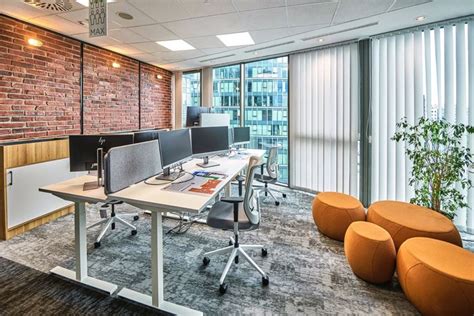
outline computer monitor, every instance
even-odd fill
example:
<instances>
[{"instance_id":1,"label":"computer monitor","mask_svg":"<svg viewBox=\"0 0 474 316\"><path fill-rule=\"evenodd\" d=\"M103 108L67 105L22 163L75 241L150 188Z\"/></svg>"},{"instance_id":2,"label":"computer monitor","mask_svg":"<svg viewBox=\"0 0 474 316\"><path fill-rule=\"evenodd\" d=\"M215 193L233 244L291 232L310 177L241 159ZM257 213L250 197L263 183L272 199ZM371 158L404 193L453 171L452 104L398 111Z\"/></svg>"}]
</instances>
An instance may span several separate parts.
<instances>
[{"instance_id":1,"label":"computer monitor","mask_svg":"<svg viewBox=\"0 0 474 316\"><path fill-rule=\"evenodd\" d=\"M191 135L193 155L195 157L202 157L204 160L204 162L197 165L205 168L220 165L215 162L210 162L208 158L211 155L228 152L229 148L229 138L228 133L229 131L227 126L220 126L216 127L197 127L191 128Z\"/></svg>"},{"instance_id":2,"label":"computer monitor","mask_svg":"<svg viewBox=\"0 0 474 316\"><path fill-rule=\"evenodd\" d=\"M201 113L210 113L211 109L210 107L189 106L188 105L186 112L186 127L200 126L200 121Z\"/></svg>"},{"instance_id":3,"label":"computer monitor","mask_svg":"<svg viewBox=\"0 0 474 316\"><path fill-rule=\"evenodd\" d=\"M160 149L161 160L163 169L163 175L159 176L158 179L165 180L174 180L181 176L180 172L170 173L170 167L181 164L192 157L192 149L189 129L177 129L179 130L163 131L159 131L158 134Z\"/></svg>"},{"instance_id":4,"label":"computer monitor","mask_svg":"<svg viewBox=\"0 0 474 316\"><path fill-rule=\"evenodd\" d=\"M236 145L245 144L250 142L250 127L234 127L233 130L233 144Z\"/></svg>"},{"instance_id":5,"label":"computer monitor","mask_svg":"<svg viewBox=\"0 0 474 316\"><path fill-rule=\"evenodd\" d=\"M154 140L158 139L158 136L159 130L153 129L149 130L138 131L134 132L134 143L139 143Z\"/></svg>"}]
</instances>

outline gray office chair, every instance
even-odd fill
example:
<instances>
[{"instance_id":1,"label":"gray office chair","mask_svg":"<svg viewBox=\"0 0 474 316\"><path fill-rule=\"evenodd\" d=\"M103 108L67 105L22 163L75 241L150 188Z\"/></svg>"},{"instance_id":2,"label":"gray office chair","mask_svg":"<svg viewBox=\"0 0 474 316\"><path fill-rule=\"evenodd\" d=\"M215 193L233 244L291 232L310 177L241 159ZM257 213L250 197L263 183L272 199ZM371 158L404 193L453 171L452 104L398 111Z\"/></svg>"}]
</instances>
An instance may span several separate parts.
<instances>
[{"instance_id":1,"label":"gray office chair","mask_svg":"<svg viewBox=\"0 0 474 316\"><path fill-rule=\"evenodd\" d=\"M245 186L245 193L243 197L225 197L213 205L207 217L207 224L211 227L226 230L233 230L234 234L234 238L230 238L229 246L224 248L205 253L203 260L203 265L206 266L211 262L208 256L212 255L230 253L228 260L220 279L220 285L219 290L222 295L227 291L227 285L224 281L229 270L234 261L237 265L241 254L262 276L262 282L265 286L269 284L269 277L250 257L245 251L247 249L261 249L261 253L264 258L267 254L267 250L261 245L241 245L239 241L239 231L246 230L253 230L258 228L260 223L260 211L259 198L252 186L252 182L254 178L255 170L259 167L260 163L259 158L252 156L249 161Z\"/></svg>"},{"instance_id":2,"label":"gray office chair","mask_svg":"<svg viewBox=\"0 0 474 316\"><path fill-rule=\"evenodd\" d=\"M112 207L111 208L111 215L109 218L105 218L87 227L87 229L100 225L105 223L94 243L94 248L99 248L101 245L101 241L105 235L108 229L115 230L115 223L120 223L132 229L131 234L132 236L137 234L137 230L135 226L132 225L120 217L116 215L115 210L115 206L124 203L121 201L116 201L114 200L102 205L100 210L101 214L106 214L108 206ZM133 220L135 221L139 219L138 212L133 214Z\"/></svg>"},{"instance_id":3,"label":"gray office chair","mask_svg":"<svg viewBox=\"0 0 474 316\"><path fill-rule=\"evenodd\" d=\"M271 188L267 185L276 183L278 179L278 155L277 157L278 152L278 148L279 147L275 146L270 148L268 154L266 163L261 165L261 174L255 174L255 179L259 182L264 184L264 187L258 191L265 193L265 197L266 196L270 195L275 202L275 206L279 206L281 202L277 199L273 193L276 192L282 195L283 198L286 198L286 194L276 189ZM265 164L266 166L267 175L265 175L264 168Z\"/></svg>"}]
</instances>

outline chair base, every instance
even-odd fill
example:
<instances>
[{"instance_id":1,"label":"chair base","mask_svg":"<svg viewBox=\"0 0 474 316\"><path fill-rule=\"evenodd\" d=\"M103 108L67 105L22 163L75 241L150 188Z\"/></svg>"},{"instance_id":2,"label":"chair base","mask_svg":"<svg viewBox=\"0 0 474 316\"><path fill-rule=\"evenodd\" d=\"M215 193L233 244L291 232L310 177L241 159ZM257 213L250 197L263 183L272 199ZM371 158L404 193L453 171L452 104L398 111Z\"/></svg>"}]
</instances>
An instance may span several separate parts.
<instances>
[{"instance_id":1,"label":"chair base","mask_svg":"<svg viewBox=\"0 0 474 316\"><path fill-rule=\"evenodd\" d=\"M265 196L271 195L270 196L274 201L276 206L278 206L280 205L280 201L275 197L274 193L278 193L282 195L283 198L286 198L286 194L282 192L279 190L268 187L268 185L263 186L265 187L261 187L258 191L259 194L264 192Z\"/></svg>"},{"instance_id":2,"label":"chair base","mask_svg":"<svg viewBox=\"0 0 474 316\"><path fill-rule=\"evenodd\" d=\"M208 252L204 254L203 264L208 265L211 260L207 256L222 254L230 253L230 254L223 272L219 280L221 293L223 294L227 288L224 282L230 268L233 263L238 264L240 255L256 270L262 275L262 282L264 285L268 285L268 276L250 257L245 250L254 249L261 249L263 257L267 255L267 252L263 245L243 245L237 244L236 246L233 238L230 238L230 243L232 245L212 251Z\"/></svg>"},{"instance_id":3,"label":"chair base","mask_svg":"<svg viewBox=\"0 0 474 316\"><path fill-rule=\"evenodd\" d=\"M101 241L105 235L106 232L110 229L115 229L115 224L118 223L122 224L130 228L131 230L131 235L135 235L137 234L137 230L135 226L129 223L120 217L120 216L114 215L109 218L104 219L91 225L86 228L89 229L96 226L104 224L104 225L99 234L94 244L95 248L96 248L100 247L101 243ZM134 218L134 220L138 219L138 214L132 214Z\"/></svg>"}]
</instances>

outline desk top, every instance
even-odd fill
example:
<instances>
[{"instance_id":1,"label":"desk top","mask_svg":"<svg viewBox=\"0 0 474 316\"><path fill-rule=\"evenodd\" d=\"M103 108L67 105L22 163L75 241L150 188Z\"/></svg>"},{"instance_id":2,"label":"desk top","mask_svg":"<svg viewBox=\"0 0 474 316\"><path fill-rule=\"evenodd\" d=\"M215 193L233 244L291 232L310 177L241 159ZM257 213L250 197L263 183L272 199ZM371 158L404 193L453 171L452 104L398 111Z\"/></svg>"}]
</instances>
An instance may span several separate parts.
<instances>
[{"instance_id":1,"label":"desk top","mask_svg":"<svg viewBox=\"0 0 474 316\"><path fill-rule=\"evenodd\" d=\"M213 195L205 194L197 194L185 192L175 192L161 189L170 183L159 185L150 185L143 182L138 183L120 191L109 195L105 195L103 187L91 190L83 191L83 183L96 181L98 177L89 175L82 176L70 179L59 183L46 186L39 189L42 192L50 193L63 199L75 202L102 203L108 200L120 200L134 206L152 211L175 211L197 213L201 211L218 193L227 184L248 164L248 160L252 155L262 158L265 152L264 150L259 150L247 149L248 154L240 158L218 157L213 157L212 160L217 162L221 165L204 169L207 171L224 172L227 176L216 188ZM195 163L203 161L200 159L193 159L183 165L184 170L191 173L197 170L204 170Z\"/></svg>"},{"instance_id":2,"label":"desk top","mask_svg":"<svg viewBox=\"0 0 474 316\"><path fill-rule=\"evenodd\" d=\"M253 155L262 158L265 152L264 150L247 150L248 154L241 158L213 157L211 160L217 162L221 165L204 169L207 171L224 173L228 176L216 187L213 194L197 194L186 192L178 192L162 190L168 183L164 185L150 185L143 182L138 183L118 192L109 195L109 198L120 200L143 209L154 211L176 211L183 212L198 213L208 205L215 197L241 170L247 166L249 158ZM191 173L197 170L203 170L203 168L196 165L202 159L194 159L182 165L184 170Z\"/></svg>"}]
</instances>

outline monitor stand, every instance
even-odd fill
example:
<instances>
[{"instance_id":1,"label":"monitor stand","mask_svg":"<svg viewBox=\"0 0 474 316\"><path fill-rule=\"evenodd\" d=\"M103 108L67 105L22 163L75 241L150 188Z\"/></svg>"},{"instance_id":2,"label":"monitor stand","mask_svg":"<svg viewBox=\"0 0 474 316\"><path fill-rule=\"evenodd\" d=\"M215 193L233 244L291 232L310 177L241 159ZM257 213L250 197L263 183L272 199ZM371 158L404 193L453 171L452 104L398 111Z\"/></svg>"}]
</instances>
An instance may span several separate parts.
<instances>
[{"instance_id":1,"label":"monitor stand","mask_svg":"<svg viewBox=\"0 0 474 316\"><path fill-rule=\"evenodd\" d=\"M181 165L178 171L171 172L169 167L163 169L163 173L162 174L157 176L155 179L160 180L170 181L170 182L174 181L184 175L183 170Z\"/></svg>"},{"instance_id":2,"label":"monitor stand","mask_svg":"<svg viewBox=\"0 0 474 316\"><path fill-rule=\"evenodd\" d=\"M104 157L103 148L98 148L97 151L97 179L96 181L86 182L83 184L83 191L95 190L103 186L103 165Z\"/></svg>"},{"instance_id":3,"label":"monitor stand","mask_svg":"<svg viewBox=\"0 0 474 316\"><path fill-rule=\"evenodd\" d=\"M214 161L210 161L208 156L204 157L203 158L203 163L197 163L196 165L203 168L208 168L216 166L219 166L220 164Z\"/></svg>"}]
</instances>

